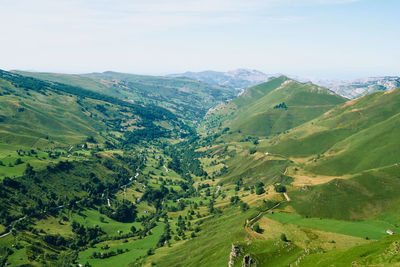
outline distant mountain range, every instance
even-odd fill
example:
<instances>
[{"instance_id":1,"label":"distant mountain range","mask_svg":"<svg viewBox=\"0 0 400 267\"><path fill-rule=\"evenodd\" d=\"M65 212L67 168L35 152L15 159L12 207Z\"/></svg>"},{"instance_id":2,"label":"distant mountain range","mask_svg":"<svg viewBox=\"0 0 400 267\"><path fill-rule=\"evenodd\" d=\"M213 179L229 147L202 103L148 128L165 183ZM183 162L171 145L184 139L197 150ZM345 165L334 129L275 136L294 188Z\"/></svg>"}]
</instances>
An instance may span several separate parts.
<instances>
[{"instance_id":1,"label":"distant mountain range","mask_svg":"<svg viewBox=\"0 0 400 267\"><path fill-rule=\"evenodd\" d=\"M400 87L400 77L396 76L385 76L383 77L371 77L353 80L345 81L340 81L324 80L316 81L312 80L312 82L322 86L324 86L341 95L347 98L352 99L357 98L366 94L378 91L383 91L390 90L395 88Z\"/></svg>"},{"instance_id":2,"label":"distant mountain range","mask_svg":"<svg viewBox=\"0 0 400 267\"><path fill-rule=\"evenodd\" d=\"M353 99L372 92L390 90L400 86L400 76L371 77L353 80L344 81L328 80L316 79L291 76L290 77L301 82L311 82L318 85L323 86L346 98ZM167 76L172 77L185 77L215 85L231 87L240 91L252 86L268 81L272 77L277 77L282 74L266 74L258 70L244 69L238 69L226 72L209 71L195 72L187 72L179 74L172 74Z\"/></svg>"}]
</instances>

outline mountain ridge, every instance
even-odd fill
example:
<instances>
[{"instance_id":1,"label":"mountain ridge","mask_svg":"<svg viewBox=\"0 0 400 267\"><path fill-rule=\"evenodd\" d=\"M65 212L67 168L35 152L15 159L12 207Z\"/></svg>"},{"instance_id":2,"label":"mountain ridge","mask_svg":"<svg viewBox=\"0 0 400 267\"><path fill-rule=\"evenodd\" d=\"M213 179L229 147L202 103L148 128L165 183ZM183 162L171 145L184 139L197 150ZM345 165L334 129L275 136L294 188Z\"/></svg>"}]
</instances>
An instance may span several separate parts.
<instances>
[{"instance_id":1,"label":"mountain ridge","mask_svg":"<svg viewBox=\"0 0 400 267\"><path fill-rule=\"evenodd\" d=\"M220 129L227 127L235 131L239 130L244 133L251 135L262 135L267 136L288 130L295 125L299 125L314 117L325 112L337 104L344 101L344 99L328 89L309 83L301 83L293 80L285 76L281 76L277 78L272 78L267 82L251 87L244 91L241 95L225 104L220 106L215 112L208 113L205 128L210 129L217 127Z\"/></svg>"}]
</instances>

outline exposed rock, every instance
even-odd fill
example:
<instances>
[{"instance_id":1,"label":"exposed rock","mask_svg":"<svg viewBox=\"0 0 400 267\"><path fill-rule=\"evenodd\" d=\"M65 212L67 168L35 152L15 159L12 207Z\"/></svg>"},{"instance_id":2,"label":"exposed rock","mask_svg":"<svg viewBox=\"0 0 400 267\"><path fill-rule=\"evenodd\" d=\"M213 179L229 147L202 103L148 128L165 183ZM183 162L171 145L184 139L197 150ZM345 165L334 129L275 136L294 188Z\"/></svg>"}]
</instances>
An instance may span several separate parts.
<instances>
[{"instance_id":1,"label":"exposed rock","mask_svg":"<svg viewBox=\"0 0 400 267\"><path fill-rule=\"evenodd\" d=\"M229 259L228 266L231 267L234 265L235 261L236 258L241 254L241 250L239 246L235 246L233 243L232 246Z\"/></svg>"},{"instance_id":2,"label":"exposed rock","mask_svg":"<svg viewBox=\"0 0 400 267\"><path fill-rule=\"evenodd\" d=\"M390 90L396 88L400 86L400 77L396 76L385 76L383 77L371 77L354 80L342 81L325 80L309 78L293 77L297 80L304 82L310 81L317 85L324 86L336 93L347 98L352 99L360 97L366 94L371 93L378 91L385 91Z\"/></svg>"},{"instance_id":3,"label":"exposed rock","mask_svg":"<svg viewBox=\"0 0 400 267\"><path fill-rule=\"evenodd\" d=\"M242 265L242 267L256 267L257 265L257 261L249 255L245 255L243 258Z\"/></svg>"}]
</instances>

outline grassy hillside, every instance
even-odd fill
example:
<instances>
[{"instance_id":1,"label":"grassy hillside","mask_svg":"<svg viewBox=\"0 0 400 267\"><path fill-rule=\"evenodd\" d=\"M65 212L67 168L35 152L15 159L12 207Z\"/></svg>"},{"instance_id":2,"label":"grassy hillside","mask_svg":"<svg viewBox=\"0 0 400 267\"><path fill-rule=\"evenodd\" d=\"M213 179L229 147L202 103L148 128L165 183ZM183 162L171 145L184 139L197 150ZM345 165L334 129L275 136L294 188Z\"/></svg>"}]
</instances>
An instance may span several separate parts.
<instances>
[{"instance_id":1,"label":"grassy hillside","mask_svg":"<svg viewBox=\"0 0 400 267\"><path fill-rule=\"evenodd\" d=\"M388 240L386 230L398 231L400 225L399 208L399 168L400 149L398 140L399 132L399 89L383 93L377 93L344 103L342 99L325 111L301 124L288 127L284 133L266 138L250 136L259 134L256 129L262 129L256 122L249 132L246 120L251 121L254 117L261 120L257 111L264 105L279 104L277 89L283 83L289 87L286 77L279 80L250 88L246 93L236 99L216 108L213 113L208 114L205 124L222 130L221 134L216 134L214 140L203 144L213 156L225 151L228 156L222 160L220 165L213 161L216 167L227 166L220 179L226 184L234 183L248 188L262 181L266 186L286 184L287 195L277 194L268 190L266 199L283 202L274 209L275 214L268 214L264 217L258 217L257 222L263 233L258 235L251 231L238 243L242 253L236 264L240 265L244 255L248 254L261 266L269 266L273 261L276 266L285 266L296 263L302 266L313 266L320 264L324 266L345 266L355 260L363 264L379 264L379 266L391 266L399 261L389 255L397 249L398 236L391 238L389 243L383 240ZM319 97L313 98L303 92L306 97L296 96L297 103L314 105L318 102L328 104ZM290 242L283 246L291 249L287 251L278 250L280 237L283 232ZM383 254L370 253L367 246L360 245L372 239L379 240L370 243ZM272 111L270 123L279 123L279 116ZM274 261L275 253L280 254L289 261ZM289 111L291 102L289 96L285 102ZM262 99L263 94L269 95L269 99ZM283 122L287 123L291 120L284 117ZM236 127L238 121L244 123ZM183 266L190 261L183 261ZM247 196L243 196L243 200L247 200ZM221 251L220 257L224 257Z\"/></svg>"},{"instance_id":2,"label":"grassy hillside","mask_svg":"<svg viewBox=\"0 0 400 267\"><path fill-rule=\"evenodd\" d=\"M175 115L163 108L152 105L137 105L106 95L76 87L24 77L13 73L0 71L0 116L1 126L0 145L1 149L0 158L0 177L22 174L23 168L21 163L31 162L35 166L42 166L51 159L51 152L62 154L66 157L74 146L88 142L93 144L108 141L109 145L115 144L124 145L135 144L141 140L150 138L179 136L175 128L181 129L183 134L187 133ZM36 153L30 153L33 149ZM39 148L42 152L38 153Z\"/></svg>"},{"instance_id":3,"label":"grassy hillside","mask_svg":"<svg viewBox=\"0 0 400 267\"><path fill-rule=\"evenodd\" d=\"M173 78L157 76L151 76L128 74L115 72L93 73L89 74L73 75L50 73L24 72L17 71L19 74L40 79L63 83L68 85L77 86L100 93L111 95L118 98L139 103L150 103L165 107L169 109L179 116L186 118L184 119L199 120L212 107L221 102L232 98L236 95L236 91L231 88L208 84L186 78Z\"/></svg>"},{"instance_id":4,"label":"grassy hillside","mask_svg":"<svg viewBox=\"0 0 400 267\"><path fill-rule=\"evenodd\" d=\"M387 237L379 241L373 243L356 246L345 250L338 250L325 253L309 255L304 257L300 262L299 266L349 266L357 264L363 266L400 266L400 258L397 252L399 248L399 236L390 236L392 237Z\"/></svg>"},{"instance_id":5,"label":"grassy hillside","mask_svg":"<svg viewBox=\"0 0 400 267\"><path fill-rule=\"evenodd\" d=\"M247 89L241 96L218 108L213 112L209 114L205 126L206 128L213 127L217 127L221 128L228 127L233 131L239 131L244 134L256 136L268 136L278 134L286 131L310 120L322 114L331 109L336 105L344 102L345 99L324 88L309 83L303 84L282 76L278 78L274 78L267 82Z\"/></svg>"},{"instance_id":6,"label":"grassy hillside","mask_svg":"<svg viewBox=\"0 0 400 267\"><path fill-rule=\"evenodd\" d=\"M265 150L293 157L315 157L306 165L308 170L315 173L327 175L342 175L348 173L356 173L368 169L381 167L397 163L399 159L400 144L397 137L400 133L399 123L400 101L400 88L384 93L377 93L350 101L299 127L290 131L290 133L283 135L264 143Z\"/></svg>"},{"instance_id":7,"label":"grassy hillside","mask_svg":"<svg viewBox=\"0 0 400 267\"><path fill-rule=\"evenodd\" d=\"M398 210L400 201L398 194L400 191L400 167L396 166L392 166L355 175L354 177L347 179L334 179L327 183L312 187L305 191L301 190L290 192L289 195L293 200L292 204L296 211L306 216L353 220L370 219L380 214L391 212Z\"/></svg>"},{"instance_id":8,"label":"grassy hillside","mask_svg":"<svg viewBox=\"0 0 400 267\"><path fill-rule=\"evenodd\" d=\"M386 230L400 231L399 134L399 89L348 101L323 88L310 84L302 84L282 76L251 88L240 97L216 107L200 125L208 127L199 135L186 123L200 114L194 109L203 110L217 103L217 97L205 97L211 92L204 88L196 91L193 84L185 86L186 80L112 73L69 76L37 73L32 74L47 81L8 72L0 72L0 212L0 264L43 266L70 266L76 264L91 266L232 266L246 266L246 262L263 266L346 266L351 264L387 266L398 264L398 235L387 237ZM191 101L197 105L193 109L185 108ZM185 89L185 95L176 92Z\"/></svg>"}]
</instances>

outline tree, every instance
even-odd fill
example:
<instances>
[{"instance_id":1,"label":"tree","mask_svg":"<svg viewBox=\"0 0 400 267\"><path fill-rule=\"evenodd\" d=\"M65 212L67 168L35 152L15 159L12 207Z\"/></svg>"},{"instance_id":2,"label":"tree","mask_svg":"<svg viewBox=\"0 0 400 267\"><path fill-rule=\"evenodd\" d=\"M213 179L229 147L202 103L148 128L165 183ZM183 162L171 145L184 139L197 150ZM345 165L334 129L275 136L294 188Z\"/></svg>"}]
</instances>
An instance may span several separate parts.
<instances>
[{"instance_id":1,"label":"tree","mask_svg":"<svg viewBox=\"0 0 400 267\"><path fill-rule=\"evenodd\" d=\"M127 201L123 201L123 203L118 205L114 213L111 214L111 218L121 222L132 222L136 218L137 212L136 208L131 202Z\"/></svg>"},{"instance_id":2,"label":"tree","mask_svg":"<svg viewBox=\"0 0 400 267\"><path fill-rule=\"evenodd\" d=\"M259 195L263 194L265 191L263 187L257 187L256 190L256 194Z\"/></svg>"},{"instance_id":3,"label":"tree","mask_svg":"<svg viewBox=\"0 0 400 267\"><path fill-rule=\"evenodd\" d=\"M253 225L253 229L255 232L260 233L260 234L264 232L264 230L260 227L258 223L257 223Z\"/></svg>"},{"instance_id":4,"label":"tree","mask_svg":"<svg viewBox=\"0 0 400 267\"><path fill-rule=\"evenodd\" d=\"M210 213L214 213L215 212L214 205L214 199L213 199L211 200L210 200L209 204L208 208L209 206L209 211Z\"/></svg>"},{"instance_id":5,"label":"tree","mask_svg":"<svg viewBox=\"0 0 400 267\"><path fill-rule=\"evenodd\" d=\"M234 205L236 205L240 200L241 199L237 196L232 196L230 199L230 203Z\"/></svg>"},{"instance_id":6,"label":"tree","mask_svg":"<svg viewBox=\"0 0 400 267\"><path fill-rule=\"evenodd\" d=\"M286 192L286 187L280 184L279 185L275 185L275 191L279 193L283 193Z\"/></svg>"},{"instance_id":7,"label":"tree","mask_svg":"<svg viewBox=\"0 0 400 267\"><path fill-rule=\"evenodd\" d=\"M33 176L35 173L35 171L34 171L32 166L28 163L27 162L26 167L24 173L24 175L32 177L30 176Z\"/></svg>"},{"instance_id":8,"label":"tree","mask_svg":"<svg viewBox=\"0 0 400 267\"><path fill-rule=\"evenodd\" d=\"M289 241L284 233L282 233L280 237L281 240L285 242L288 242Z\"/></svg>"},{"instance_id":9,"label":"tree","mask_svg":"<svg viewBox=\"0 0 400 267\"><path fill-rule=\"evenodd\" d=\"M21 164L24 162L20 159L22 158L17 158L14 164L17 165Z\"/></svg>"},{"instance_id":10,"label":"tree","mask_svg":"<svg viewBox=\"0 0 400 267\"><path fill-rule=\"evenodd\" d=\"M255 190L257 195L260 195L264 193L265 192L264 187L264 183L260 182L259 181L256 185L256 190Z\"/></svg>"},{"instance_id":11,"label":"tree","mask_svg":"<svg viewBox=\"0 0 400 267\"><path fill-rule=\"evenodd\" d=\"M241 202L240 207L243 212L249 209L249 205L247 203L243 202Z\"/></svg>"}]
</instances>

